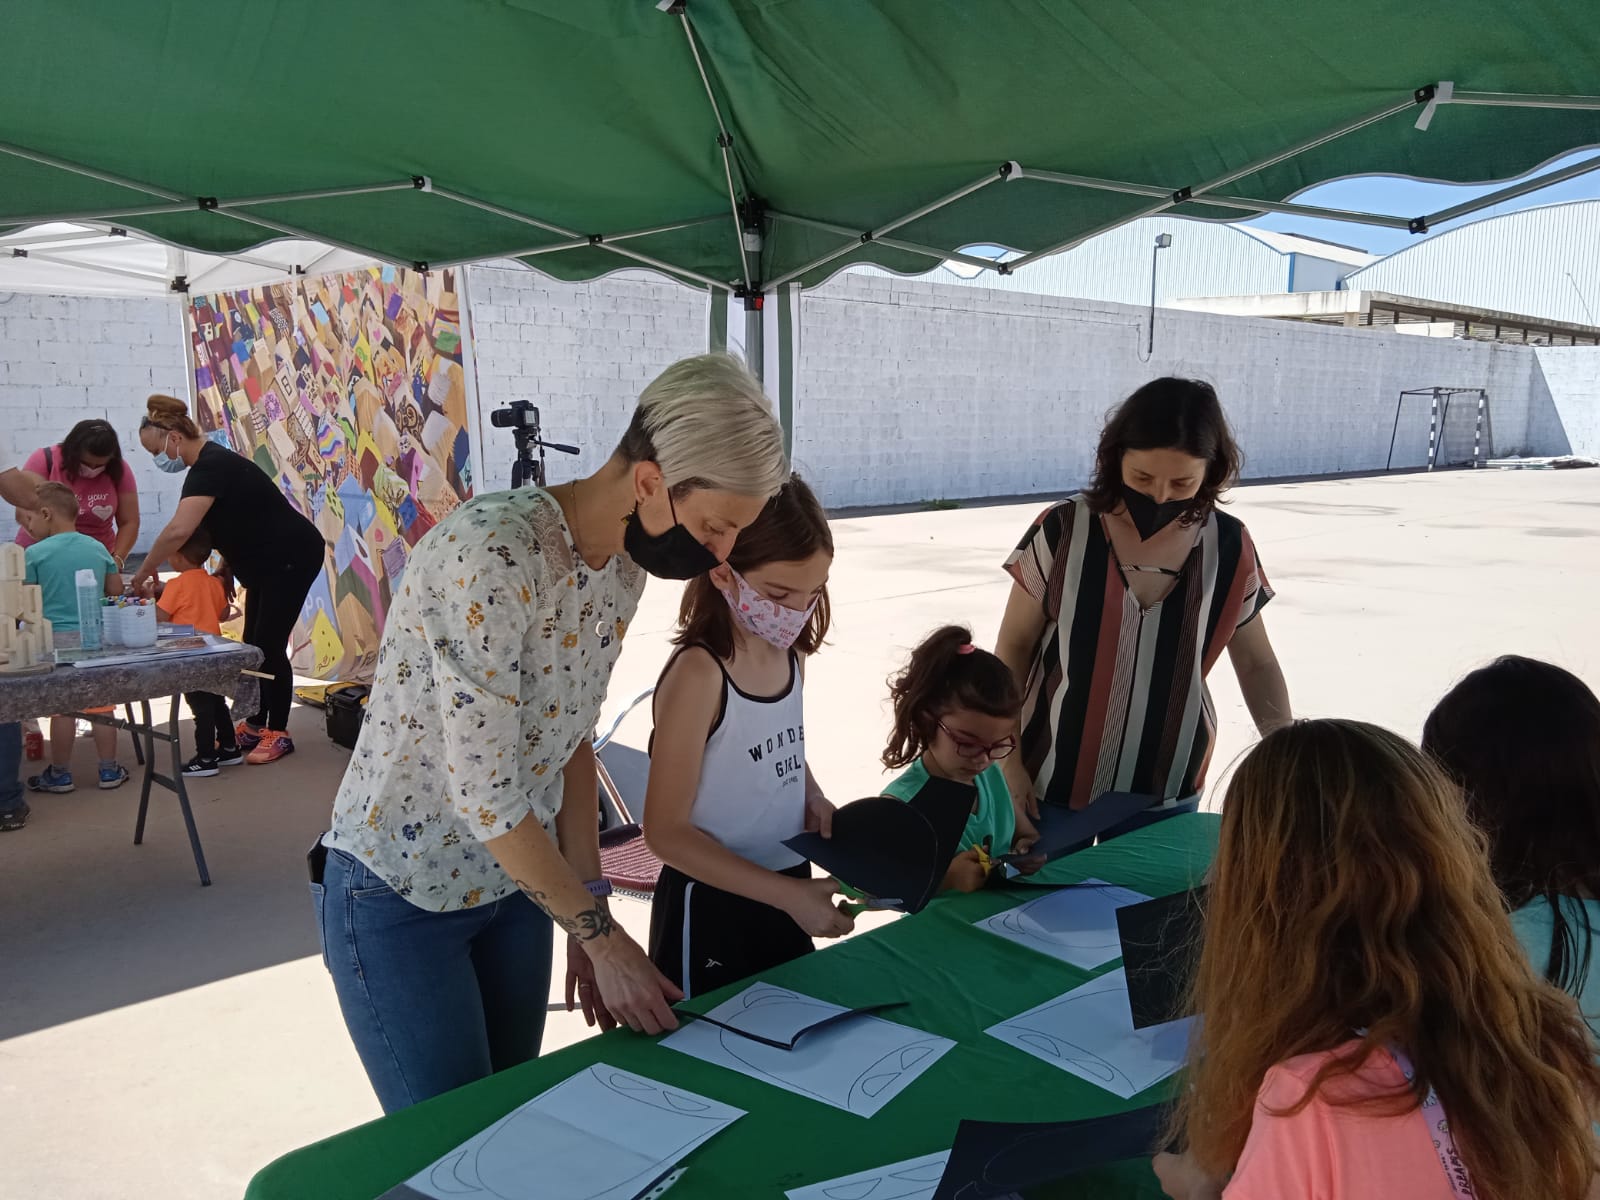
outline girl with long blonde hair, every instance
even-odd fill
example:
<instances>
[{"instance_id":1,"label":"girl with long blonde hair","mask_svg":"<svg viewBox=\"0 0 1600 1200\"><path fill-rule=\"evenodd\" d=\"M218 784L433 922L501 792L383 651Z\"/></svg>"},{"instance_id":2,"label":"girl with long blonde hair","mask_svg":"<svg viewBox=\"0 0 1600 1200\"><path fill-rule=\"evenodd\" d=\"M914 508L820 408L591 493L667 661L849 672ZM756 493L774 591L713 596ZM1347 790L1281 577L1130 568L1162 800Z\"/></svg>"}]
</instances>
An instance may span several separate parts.
<instances>
[{"instance_id":1,"label":"girl with long blonde hair","mask_svg":"<svg viewBox=\"0 0 1600 1200\"><path fill-rule=\"evenodd\" d=\"M1239 766L1228 791L1207 903L1207 932L1193 984L1199 1020L1175 1127L1186 1153L1157 1157L1156 1171L1173 1200L1275 1200L1346 1197L1362 1200L1583 1200L1598 1169L1592 1122L1600 1095L1600 1078L1586 1030L1572 1000L1532 971L1515 938L1489 868L1484 839L1466 819L1461 794L1420 751L1393 733L1355 721L1318 720L1291 725L1269 735Z\"/></svg>"}]
</instances>

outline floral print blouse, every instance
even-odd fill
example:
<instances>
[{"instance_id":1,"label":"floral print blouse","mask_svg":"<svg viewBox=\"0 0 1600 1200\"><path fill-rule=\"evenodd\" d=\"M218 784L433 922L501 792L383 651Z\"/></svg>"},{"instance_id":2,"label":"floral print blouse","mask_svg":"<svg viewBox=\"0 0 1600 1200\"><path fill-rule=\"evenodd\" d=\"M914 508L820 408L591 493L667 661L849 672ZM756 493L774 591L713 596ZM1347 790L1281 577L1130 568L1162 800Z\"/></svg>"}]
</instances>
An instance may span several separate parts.
<instances>
[{"instance_id":1,"label":"floral print blouse","mask_svg":"<svg viewBox=\"0 0 1600 1200\"><path fill-rule=\"evenodd\" d=\"M562 802L562 770L580 743L592 736L609 678L643 589L645 574L625 555L615 555L598 571L583 563L558 504L543 489L525 488L485 495L462 506L416 544L389 611L360 740L339 790L325 844L357 858L401 895L424 910L458 910L499 899L516 887L481 841L504 834L530 815L550 832Z\"/></svg>"}]
</instances>

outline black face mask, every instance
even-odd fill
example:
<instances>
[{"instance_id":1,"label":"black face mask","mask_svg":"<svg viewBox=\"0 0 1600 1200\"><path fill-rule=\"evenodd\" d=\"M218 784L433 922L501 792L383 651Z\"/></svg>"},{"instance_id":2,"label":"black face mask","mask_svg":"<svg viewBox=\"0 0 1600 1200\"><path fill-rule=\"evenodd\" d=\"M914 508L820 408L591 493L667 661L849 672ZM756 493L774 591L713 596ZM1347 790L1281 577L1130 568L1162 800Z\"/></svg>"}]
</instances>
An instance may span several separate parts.
<instances>
[{"instance_id":1,"label":"black face mask","mask_svg":"<svg viewBox=\"0 0 1600 1200\"><path fill-rule=\"evenodd\" d=\"M1193 500L1176 500L1159 503L1149 496L1133 488L1125 482L1121 484L1121 494L1129 516L1139 533L1142 540L1147 540L1169 524L1183 515Z\"/></svg>"},{"instance_id":2,"label":"black face mask","mask_svg":"<svg viewBox=\"0 0 1600 1200\"><path fill-rule=\"evenodd\" d=\"M624 535L624 550L639 566L652 576L673 580L687 580L704 574L720 564L720 560L677 521L675 508L668 493L674 524L661 535L650 535L640 523L637 506L626 520Z\"/></svg>"}]
</instances>

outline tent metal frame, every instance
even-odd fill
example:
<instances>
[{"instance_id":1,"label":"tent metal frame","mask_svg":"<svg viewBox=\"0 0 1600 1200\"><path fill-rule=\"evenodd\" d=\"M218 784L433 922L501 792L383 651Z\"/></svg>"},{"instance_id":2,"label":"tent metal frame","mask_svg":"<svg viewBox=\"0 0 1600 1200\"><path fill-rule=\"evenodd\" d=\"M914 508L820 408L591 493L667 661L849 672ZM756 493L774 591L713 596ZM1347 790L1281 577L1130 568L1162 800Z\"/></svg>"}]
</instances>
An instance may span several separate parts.
<instances>
[{"instance_id":1,"label":"tent metal frame","mask_svg":"<svg viewBox=\"0 0 1600 1200\"><path fill-rule=\"evenodd\" d=\"M728 212L613 233L585 233L435 184L429 176L244 197L186 196L173 190L0 140L0 156L19 158L152 197L155 202L69 212L0 215L0 226L113 221L124 218L202 211L286 236L315 242L394 266L427 271L504 257L529 258L587 248L598 249L675 278L743 299L746 315L746 345L753 371L762 375L761 310L766 296L869 243L940 261L952 261L1006 275L1132 221L1190 204L1247 212L1287 214L1404 229L1415 234L1550 185L1600 170L1600 153L1552 173L1526 180L1435 212L1408 218L1228 195L1220 189L1306 152L1404 112L1421 110L1414 124L1425 133L1441 107L1451 104L1600 111L1600 96L1457 91L1450 80L1432 84L1205 182L1177 187L1105 179L1002 162L992 171L883 224L862 229L807 215L772 211L752 192L685 5L677 0L661 0L656 7L678 19L713 118L728 196ZM537 229L556 238L517 249L443 262L401 261L372 247L338 239L266 216L255 210L281 204L401 191L420 192ZM897 230L955 204L991 184L1025 179L1060 186L1112 192L1154 201L1089 230L1009 259L990 259L892 236ZM658 234L731 219L741 267L739 281L721 280L626 244ZM839 246L776 278L764 281L759 270L764 228L775 221L839 234L844 239ZM29 254L48 239L70 242L74 235L14 236L0 239L0 246ZM173 291L187 291L189 282L180 272L170 281ZM83 267L69 258L36 255L42 260ZM113 275L122 269L96 267Z\"/></svg>"}]
</instances>

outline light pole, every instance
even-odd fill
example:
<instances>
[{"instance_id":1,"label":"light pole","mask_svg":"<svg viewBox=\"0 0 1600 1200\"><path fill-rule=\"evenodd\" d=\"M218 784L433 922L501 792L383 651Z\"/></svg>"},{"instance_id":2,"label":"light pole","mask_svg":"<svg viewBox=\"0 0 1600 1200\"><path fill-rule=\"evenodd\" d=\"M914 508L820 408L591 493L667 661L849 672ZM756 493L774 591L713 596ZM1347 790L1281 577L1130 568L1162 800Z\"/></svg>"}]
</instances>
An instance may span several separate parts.
<instances>
[{"instance_id":1,"label":"light pole","mask_svg":"<svg viewBox=\"0 0 1600 1200\"><path fill-rule=\"evenodd\" d=\"M1147 359L1153 355L1154 314L1157 291L1157 266L1160 251L1170 247L1172 243L1171 233L1162 232L1156 236L1152 253L1151 282L1147 346Z\"/></svg>"}]
</instances>

